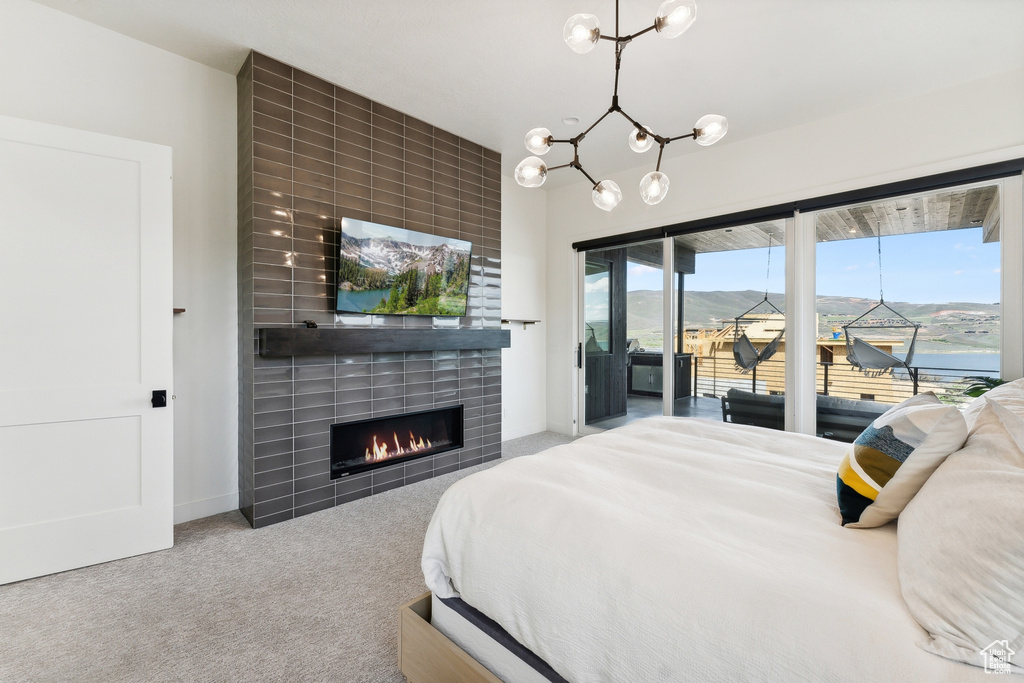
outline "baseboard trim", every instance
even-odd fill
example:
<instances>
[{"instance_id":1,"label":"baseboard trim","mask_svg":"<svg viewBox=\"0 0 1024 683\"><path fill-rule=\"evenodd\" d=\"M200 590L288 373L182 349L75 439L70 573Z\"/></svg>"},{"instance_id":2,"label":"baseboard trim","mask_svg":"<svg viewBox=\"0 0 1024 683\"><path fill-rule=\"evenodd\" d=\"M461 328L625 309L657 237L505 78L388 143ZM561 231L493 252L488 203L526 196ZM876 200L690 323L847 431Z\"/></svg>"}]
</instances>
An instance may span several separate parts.
<instances>
[{"instance_id":1,"label":"baseboard trim","mask_svg":"<svg viewBox=\"0 0 1024 683\"><path fill-rule=\"evenodd\" d=\"M233 493L197 501L175 505L174 510L174 525L237 509L238 505L238 493Z\"/></svg>"},{"instance_id":2,"label":"baseboard trim","mask_svg":"<svg viewBox=\"0 0 1024 683\"><path fill-rule=\"evenodd\" d=\"M503 425L501 437L503 442L547 431L545 422L536 422L532 424L522 425L516 425L515 427L509 428Z\"/></svg>"}]
</instances>

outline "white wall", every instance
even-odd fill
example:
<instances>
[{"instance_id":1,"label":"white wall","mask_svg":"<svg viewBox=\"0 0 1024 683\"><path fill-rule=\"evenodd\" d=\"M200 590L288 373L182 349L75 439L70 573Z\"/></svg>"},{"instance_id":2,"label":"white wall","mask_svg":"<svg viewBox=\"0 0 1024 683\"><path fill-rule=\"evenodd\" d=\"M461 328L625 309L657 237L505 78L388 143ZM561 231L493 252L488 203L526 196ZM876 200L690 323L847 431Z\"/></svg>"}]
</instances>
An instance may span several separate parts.
<instances>
[{"instance_id":1,"label":"white wall","mask_svg":"<svg viewBox=\"0 0 1024 683\"><path fill-rule=\"evenodd\" d=\"M546 365L545 332L548 322L546 314L546 238L545 229L546 197L543 192L524 192L510 176L502 176L502 317L506 319L539 320L535 325L512 324L504 326L511 330L511 347L502 351L502 439L506 440L546 430L546 402L545 385Z\"/></svg>"},{"instance_id":2,"label":"white wall","mask_svg":"<svg viewBox=\"0 0 1024 683\"><path fill-rule=\"evenodd\" d=\"M0 0L0 114L167 145L173 149L174 191L174 306L188 309L174 321L175 442L174 453L175 522L179 522L237 508L236 194L236 116L235 79L230 75L25 0ZM41 314L61 315L57 308Z\"/></svg>"},{"instance_id":3,"label":"white wall","mask_svg":"<svg viewBox=\"0 0 1024 683\"><path fill-rule=\"evenodd\" d=\"M610 176L623 188L624 200L610 214L599 210L591 203L589 185L579 183L547 191L547 428L569 434L572 428L573 279L575 270L571 242L749 209L1024 156L1024 71L1019 70L899 101L872 104L864 109L751 139L722 143L667 160L662 167L672 181L669 197L653 208L639 199L638 180L651 169L647 166Z\"/></svg>"}]
</instances>

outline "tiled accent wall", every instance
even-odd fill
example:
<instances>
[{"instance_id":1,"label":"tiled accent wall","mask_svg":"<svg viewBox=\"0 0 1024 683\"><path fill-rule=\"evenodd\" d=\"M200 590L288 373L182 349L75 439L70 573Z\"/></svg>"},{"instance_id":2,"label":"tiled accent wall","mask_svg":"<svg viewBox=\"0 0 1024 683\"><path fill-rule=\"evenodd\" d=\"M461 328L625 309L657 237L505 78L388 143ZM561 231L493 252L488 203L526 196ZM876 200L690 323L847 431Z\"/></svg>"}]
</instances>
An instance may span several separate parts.
<instances>
[{"instance_id":1,"label":"tiled accent wall","mask_svg":"<svg viewBox=\"0 0 1024 683\"><path fill-rule=\"evenodd\" d=\"M258 328L297 325L311 319L321 327L500 328L500 158L499 154L253 51L238 74L239 120L239 458L240 509L254 527L261 527L500 457L501 383L500 350L381 353L262 359L257 352ZM468 315L462 318L334 315L336 252L342 217L360 219L473 242ZM400 413L455 404L465 404L465 448L333 481L329 477L329 424Z\"/></svg>"}]
</instances>

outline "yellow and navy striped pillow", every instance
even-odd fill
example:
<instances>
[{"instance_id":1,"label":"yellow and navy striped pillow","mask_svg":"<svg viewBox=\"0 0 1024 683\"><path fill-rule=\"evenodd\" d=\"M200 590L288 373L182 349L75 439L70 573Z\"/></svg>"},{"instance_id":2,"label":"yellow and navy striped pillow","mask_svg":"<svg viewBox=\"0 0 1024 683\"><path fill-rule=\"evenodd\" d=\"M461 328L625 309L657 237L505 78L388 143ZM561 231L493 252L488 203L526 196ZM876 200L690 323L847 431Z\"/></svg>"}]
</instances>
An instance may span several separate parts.
<instances>
[{"instance_id":1,"label":"yellow and navy striped pillow","mask_svg":"<svg viewBox=\"0 0 1024 683\"><path fill-rule=\"evenodd\" d=\"M874 420L854 442L840 464L837 479L837 497L843 525L858 528L878 527L895 519L932 473L949 454L961 448L967 437L967 424L957 407L942 404L932 392L909 398Z\"/></svg>"}]
</instances>

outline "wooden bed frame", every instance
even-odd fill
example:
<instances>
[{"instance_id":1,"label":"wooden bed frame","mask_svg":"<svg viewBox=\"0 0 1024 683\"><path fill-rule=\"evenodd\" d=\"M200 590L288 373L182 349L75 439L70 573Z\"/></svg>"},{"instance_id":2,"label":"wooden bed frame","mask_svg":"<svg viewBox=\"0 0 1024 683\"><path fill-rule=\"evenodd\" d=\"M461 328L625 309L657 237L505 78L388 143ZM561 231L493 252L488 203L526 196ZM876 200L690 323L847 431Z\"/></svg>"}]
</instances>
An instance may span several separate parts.
<instances>
[{"instance_id":1,"label":"wooden bed frame","mask_svg":"<svg viewBox=\"0 0 1024 683\"><path fill-rule=\"evenodd\" d=\"M399 667L409 683L503 683L499 679L438 630L430 624L431 612L431 593L428 592L399 607Z\"/></svg>"}]
</instances>

